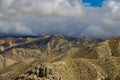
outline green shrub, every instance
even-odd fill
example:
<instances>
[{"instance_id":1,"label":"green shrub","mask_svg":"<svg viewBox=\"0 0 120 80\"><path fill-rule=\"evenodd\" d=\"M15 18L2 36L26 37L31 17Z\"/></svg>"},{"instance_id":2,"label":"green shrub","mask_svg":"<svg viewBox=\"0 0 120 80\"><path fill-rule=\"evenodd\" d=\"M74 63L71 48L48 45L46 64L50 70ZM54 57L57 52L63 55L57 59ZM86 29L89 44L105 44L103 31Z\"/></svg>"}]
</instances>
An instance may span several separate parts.
<instances>
[{"instance_id":1,"label":"green shrub","mask_svg":"<svg viewBox=\"0 0 120 80\"><path fill-rule=\"evenodd\" d=\"M120 76L117 76L115 80L120 80Z\"/></svg>"},{"instance_id":2,"label":"green shrub","mask_svg":"<svg viewBox=\"0 0 120 80\"><path fill-rule=\"evenodd\" d=\"M109 78L105 78L105 80L112 80Z\"/></svg>"}]
</instances>

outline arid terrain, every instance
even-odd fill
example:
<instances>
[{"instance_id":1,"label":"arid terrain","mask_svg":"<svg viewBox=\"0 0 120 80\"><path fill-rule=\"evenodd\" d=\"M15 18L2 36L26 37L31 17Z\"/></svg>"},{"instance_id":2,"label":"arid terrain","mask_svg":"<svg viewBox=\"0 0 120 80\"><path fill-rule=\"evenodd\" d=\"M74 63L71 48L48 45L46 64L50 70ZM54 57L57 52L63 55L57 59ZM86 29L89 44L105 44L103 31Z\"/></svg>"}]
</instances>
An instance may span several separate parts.
<instances>
[{"instance_id":1,"label":"arid terrain","mask_svg":"<svg viewBox=\"0 0 120 80\"><path fill-rule=\"evenodd\" d=\"M65 36L60 34L56 34L52 35L53 34L47 34L49 35L38 37L40 38L14 38L10 37L4 38L0 38L0 80L120 80L120 39L119 37L110 39L103 39L105 40L99 39L88 38L86 37L80 38Z\"/></svg>"}]
</instances>

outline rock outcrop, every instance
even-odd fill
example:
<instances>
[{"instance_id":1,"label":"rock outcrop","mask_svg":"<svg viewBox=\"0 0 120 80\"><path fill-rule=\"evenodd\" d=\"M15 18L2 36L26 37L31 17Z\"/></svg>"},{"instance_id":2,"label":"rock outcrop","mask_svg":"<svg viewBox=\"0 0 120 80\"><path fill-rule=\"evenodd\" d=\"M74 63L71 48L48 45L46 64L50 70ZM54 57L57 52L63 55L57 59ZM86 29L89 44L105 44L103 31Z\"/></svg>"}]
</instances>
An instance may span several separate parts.
<instances>
[{"instance_id":1,"label":"rock outcrop","mask_svg":"<svg viewBox=\"0 0 120 80\"><path fill-rule=\"evenodd\" d=\"M115 38L107 40L101 40L85 38L79 38L69 37L61 35L47 35L39 38L14 38L10 38L0 39L0 54L1 52L0 61L0 80L120 80L120 38Z\"/></svg>"},{"instance_id":2,"label":"rock outcrop","mask_svg":"<svg viewBox=\"0 0 120 80\"><path fill-rule=\"evenodd\" d=\"M58 73L54 71L54 68L48 65L42 64L38 66L33 68L29 71L24 74L21 75L14 80L62 80L62 79L58 74Z\"/></svg>"}]
</instances>

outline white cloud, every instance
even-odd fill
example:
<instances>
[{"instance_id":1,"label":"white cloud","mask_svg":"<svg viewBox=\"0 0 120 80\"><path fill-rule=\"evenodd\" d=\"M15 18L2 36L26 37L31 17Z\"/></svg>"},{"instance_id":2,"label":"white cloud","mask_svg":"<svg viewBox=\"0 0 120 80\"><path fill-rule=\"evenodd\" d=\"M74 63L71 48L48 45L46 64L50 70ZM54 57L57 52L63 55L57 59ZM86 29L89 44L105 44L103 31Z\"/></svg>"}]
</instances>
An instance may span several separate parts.
<instances>
[{"instance_id":1,"label":"white cloud","mask_svg":"<svg viewBox=\"0 0 120 80\"><path fill-rule=\"evenodd\" d=\"M91 26L87 28L86 29L82 34L82 35L86 36L87 35L92 37L97 36L95 37L99 36L97 37L103 36L101 37L106 37L111 34L109 34L109 33L105 31L102 27L98 26Z\"/></svg>"},{"instance_id":2,"label":"white cloud","mask_svg":"<svg viewBox=\"0 0 120 80\"><path fill-rule=\"evenodd\" d=\"M120 8L120 3L114 0L110 0L112 1L109 1L108 6L113 9L112 10L113 13L119 10Z\"/></svg>"},{"instance_id":3,"label":"white cloud","mask_svg":"<svg viewBox=\"0 0 120 80\"><path fill-rule=\"evenodd\" d=\"M44 16L54 16L67 17L71 16L76 17L83 16L83 13L85 12L83 12L81 4L80 4L76 1L72 2L75 4L71 4L69 0L33 0L35 1L31 0L2 0L2 4L1 2L2 6L1 7L3 12L7 14L6 15L14 16L17 15L17 16L20 15L20 16L25 15L33 15L41 17Z\"/></svg>"},{"instance_id":4,"label":"white cloud","mask_svg":"<svg viewBox=\"0 0 120 80\"><path fill-rule=\"evenodd\" d=\"M100 37L115 36L115 35L119 36L120 34L120 1L118 0L109 0L105 1L102 7L93 7L86 5L83 4L82 1L76 0L0 0L0 33L17 34L39 34L56 33L60 33L68 35L80 36L80 35L96 37Z\"/></svg>"}]
</instances>

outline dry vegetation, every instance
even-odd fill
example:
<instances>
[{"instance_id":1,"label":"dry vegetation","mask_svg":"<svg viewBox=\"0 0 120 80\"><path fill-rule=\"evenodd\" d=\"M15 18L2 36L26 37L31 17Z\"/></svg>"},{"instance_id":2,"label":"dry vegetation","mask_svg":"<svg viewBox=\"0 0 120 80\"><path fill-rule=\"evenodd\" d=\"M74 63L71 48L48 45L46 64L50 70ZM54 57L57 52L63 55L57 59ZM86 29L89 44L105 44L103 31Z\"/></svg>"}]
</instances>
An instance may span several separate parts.
<instances>
[{"instance_id":1,"label":"dry vegetation","mask_svg":"<svg viewBox=\"0 0 120 80\"><path fill-rule=\"evenodd\" d=\"M4 40L0 39L0 54L1 52L0 61L0 74L1 80L7 79L8 80L120 80L120 38L115 38L110 40L106 40L104 41L95 39L83 38L77 38L69 37L61 35L49 35L38 38L21 39L7 38Z\"/></svg>"}]
</instances>

